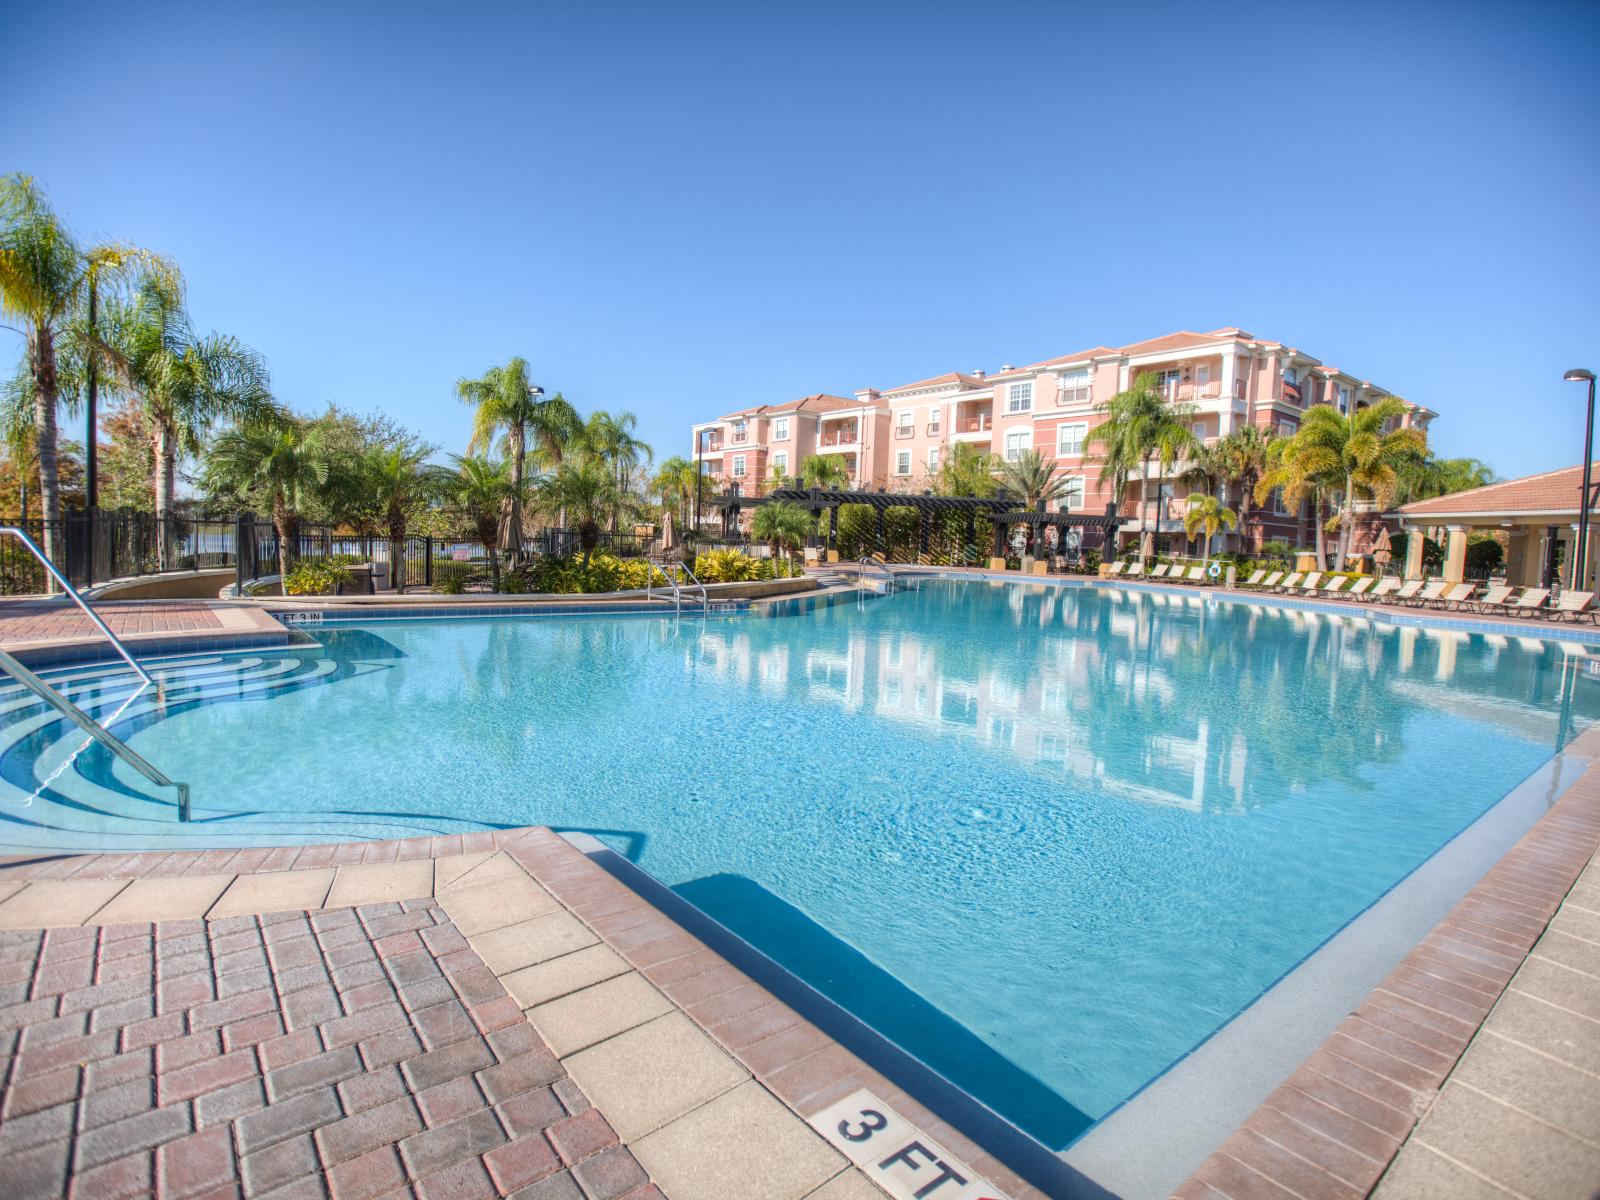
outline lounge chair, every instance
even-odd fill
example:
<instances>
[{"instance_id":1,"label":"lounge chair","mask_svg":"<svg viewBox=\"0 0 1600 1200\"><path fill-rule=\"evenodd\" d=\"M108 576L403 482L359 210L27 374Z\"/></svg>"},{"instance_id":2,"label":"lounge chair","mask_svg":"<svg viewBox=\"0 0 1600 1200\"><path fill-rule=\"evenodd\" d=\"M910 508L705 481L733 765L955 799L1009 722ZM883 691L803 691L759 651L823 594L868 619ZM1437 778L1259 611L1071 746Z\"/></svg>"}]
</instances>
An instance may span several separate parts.
<instances>
[{"instance_id":1,"label":"lounge chair","mask_svg":"<svg viewBox=\"0 0 1600 1200\"><path fill-rule=\"evenodd\" d=\"M1413 607L1430 607L1437 602L1444 592L1451 584L1445 580L1435 580L1426 584L1409 602Z\"/></svg>"},{"instance_id":2,"label":"lounge chair","mask_svg":"<svg viewBox=\"0 0 1600 1200\"><path fill-rule=\"evenodd\" d=\"M1281 593L1287 593L1296 590L1304 576L1301 572L1293 572L1284 578L1275 590Z\"/></svg>"},{"instance_id":3,"label":"lounge chair","mask_svg":"<svg viewBox=\"0 0 1600 1200\"><path fill-rule=\"evenodd\" d=\"M1377 581L1373 576L1363 576L1356 579L1353 584L1346 592L1342 593L1346 598L1357 599L1365 599L1367 594Z\"/></svg>"},{"instance_id":4,"label":"lounge chair","mask_svg":"<svg viewBox=\"0 0 1600 1200\"><path fill-rule=\"evenodd\" d=\"M1148 574L1148 578L1165 578L1169 569L1169 564L1158 564L1151 569Z\"/></svg>"},{"instance_id":5,"label":"lounge chair","mask_svg":"<svg viewBox=\"0 0 1600 1200\"><path fill-rule=\"evenodd\" d=\"M1284 577L1284 572L1280 571L1273 571L1258 585L1265 590L1275 590Z\"/></svg>"},{"instance_id":6,"label":"lounge chair","mask_svg":"<svg viewBox=\"0 0 1600 1200\"><path fill-rule=\"evenodd\" d=\"M1507 609L1510 596L1515 589L1505 585L1497 585L1488 587L1484 595L1471 603L1474 610L1480 613L1485 613Z\"/></svg>"},{"instance_id":7,"label":"lounge chair","mask_svg":"<svg viewBox=\"0 0 1600 1200\"><path fill-rule=\"evenodd\" d=\"M1256 569L1247 580L1243 582L1242 587L1252 588L1259 585L1268 572L1264 569Z\"/></svg>"},{"instance_id":8,"label":"lounge chair","mask_svg":"<svg viewBox=\"0 0 1600 1200\"><path fill-rule=\"evenodd\" d=\"M1389 595L1385 597L1385 603L1402 604L1409 604L1420 592L1425 585L1422 579L1414 579L1405 581Z\"/></svg>"},{"instance_id":9,"label":"lounge chair","mask_svg":"<svg viewBox=\"0 0 1600 1200\"><path fill-rule=\"evenodd\" d=\"M1189 568L1187 577L1189 582L1200 584L1204 584L1206 580L1205 568L1201 566L1193 566Z\"/></svg>"},{"instance_id":10,"label":"lounge chair","mask_svg":"<svg viewBox=\"0 0 1600 1200\"><path fill-rule=\"evenodd\" d=\"M1297 589L1303 594L1312 594L1317 590L1322 578L1323 572L1314 571L1306 574Z\"/></svg>"},{"instance_id":11,"label":"lounge chair","mask_svg":"<svg viewBox=\"0 0 1600 1200\"><path fill-rule=\"evenodd\" d=\"M1127 577L1140 577L1144 575L1144 566L1141 562L1135 561L1129 563L1125 573Z\"/></svg>"},{"instance_id":12,"label":"lounge chair","mask_svg":"<svg viewBox=\"0 0 1600 1200\"><path fill-rule=\"evenodd\" d=\"M1436 602L1435 606L1441 609L1458 610L1470 601L1471 597L1477 590L1477 583L1463 582L1451 586L1444 591Z\"/></svg>"},{"instance_id":13,"label":"lounge chair","mask_svg":"<svg viewBox=\"0 0 1600 1200\"><path fill-rule=\"evenodd\" d=\"M1533 616L1543 610L1550 594L1549 589L1537 588L1527 588L1513 603L1508 606L1508 611L1515 615L1522 616Z\"/></svg>"},{"instance_id":14,"label":"lounge chair","mask_svg":"<svg viewBox=\"0 0 1600 1200\"><path fill-rule=\"evenodd\" d=\"M1339 594L1347 581L1347 577L1338 575L1332 575L1322 584L1321 591L1326 594L1331 595Z\"/></svg>"},{"instance_id":15,"label":"lounge chair","mask_svg":"<svg viewBox=\"0 0 1600 1200\"><path fill-rule=\"evenodd\" d=\"M1557 620L1571 619L1575 624L1581 617L1587 617L1592 623L1597 615L1592 608L1596 593L1565 590L1560 595L1553 610Z\"/></svg>"},{"instance_id":16,"label":"lounge chair","mask_svg":"<svg viewBox=\"0 0 1600 1200\"><path fill-rule=\"evenodd\" d=\"M1113 577L1122 575L1128 564L1124 561L1118 560L1109 566L1107 572L1107 577Z\"/></svg>"},{"instance_id":17,"label":"lounge chair","mask_svg":"<svg viewBox=\"0 0 1600 1200\"><path fill-rule=\"evenodd\" d=\"M1403 583L1397 576L1386 576L1378 581L1366 598L1368 601L1385 602L1388 597L1399 591Z\"/></svg>"}]
</instances>

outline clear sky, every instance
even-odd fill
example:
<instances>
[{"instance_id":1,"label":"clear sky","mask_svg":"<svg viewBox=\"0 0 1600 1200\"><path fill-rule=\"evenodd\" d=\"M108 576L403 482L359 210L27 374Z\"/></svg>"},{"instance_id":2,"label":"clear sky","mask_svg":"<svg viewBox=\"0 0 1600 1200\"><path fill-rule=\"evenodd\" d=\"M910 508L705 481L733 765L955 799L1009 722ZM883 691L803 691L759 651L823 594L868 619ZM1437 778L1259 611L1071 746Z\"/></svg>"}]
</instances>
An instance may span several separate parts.
<instances>
[{"instance_id":1,"label":"clear sky","mask_svg":"<svg viewBox=\"0 0 1600 1200\"><path fill-rule=\"evenodd\" d=\"M540 382L580 406L635 410L658 455L688 453L690 420L817 391L844 393L1189 329L1241 325L1436 409L1438 452L1482 457L1507 476L1580 461L1581 389L1559 378L1570 365L1600 365L1600 5L1591 1L1505 4L724 4L82 4L0 5L6 79L0 103L0 169L34 173L79 233L127 238L174 255L186 272L196 324L238 335L269 357L280 399L305 412L328 403L392 413L447 450L461 450L468 423L452 382L521 353Z\"/></svg>"}]
</instances>

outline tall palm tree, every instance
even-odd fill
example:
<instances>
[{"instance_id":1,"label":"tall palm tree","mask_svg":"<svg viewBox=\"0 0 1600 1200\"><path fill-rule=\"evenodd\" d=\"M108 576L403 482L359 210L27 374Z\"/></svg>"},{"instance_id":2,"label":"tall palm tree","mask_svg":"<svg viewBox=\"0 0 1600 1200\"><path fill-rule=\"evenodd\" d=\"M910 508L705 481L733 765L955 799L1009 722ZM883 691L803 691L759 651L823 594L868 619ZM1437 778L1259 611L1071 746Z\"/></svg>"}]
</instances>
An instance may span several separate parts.
<instances>
[{"instance_id":1,"label":"tall palm tree","mask_svg":"<svg viewBox=\"0 0 1600 1200\"><path fill-rule=\"evenodd\" d=\"M663 507L674 512L678 520L680 530L688 530L690 521L689 510L693 500L696 472L694 463L680 456L672 456L660 463L650 487L660 499Z\"/></svg>"},{"instance_id":2,"label":"tall palm tree","mask_svg":"<svg viewBox=\"0 0 1600 1200\"><path fill-rule=\"evenodd\" d=\"M540 501L547 509L564 511L576 524L585 570L590 563L593 551L599 540L600 523L618 502L615 479L607 465L591 455L579 455L564 461L539 484Z\"/></svg>"},{"instance_id":3,"label":"tall palm tree","mask_svg":"<svg viewBox=\"0 0 1600 1200\"><path fill-rule=\"evenodd\" d=\"M199 453L212 430L225 419L243 425L273 414L268 371L263 358L235 338L215 333L197 335L185 310L181 278L172 273L146 275L132 298L107 305L107 332L103 349L110 360L115 385L139 401L152 428L155 454L154 505L163 532L159 552L162 569L171 567L173 545L170 519L175 506L178 456Z\"/></svg>"},{"instance_id":4,"label":"tall palm tree","mask_svg":"<svg viewBox=\"0 0 1600 1200\"><path fill-rule=\"evenodd\" d=\"M45 551L54 560L58 560L61 510L57 458L57 405L64 395L58 368L58 340L76 333L92 341L95 333L80 320L91 288L116 283L135 263L149 270L166 269L165 261L139 248L113 243L83 249L61 222L33 177L21 173L0 176L0 312L25 339L25 357L33 406L33 435L38 454Z\"/></svg>"},{"instance_id":5,"label":"tall palm tree","mask_svg":"<svg viewBox=\"0 0 1600 1200\"><path fill-rule=\"evenodd\" d=\"M1335 566L1342 567L1347 559L1355 522L1354 506L1359 496L1374 499L1381 507L1391 502L1399 486L1399 469L1422 459L1426 452L1426 437L1420 429L1397 425L1408 409L1399 397L1388 396L1345 415L1330 405L1319 405L1307 410L1293 439L1293 454L1302 460L1304 470L1328 480L1341 497L1340 532Z\"/></svg>"},{"instance_id":6,"label":"tall palm tree","mask_svg":"<svg viewBox=\"0 0 1600 1200\"><path fill-rule=\"evenodd\" d=\"M508 462L511 487L507 500L513 562L520 560L522 535L521 497L525 494L526 465L530 452L548 461L559 461L581 425L578 415L559 393L549 398L529 380L527 361L515 356L503 367L492 367L479 379L460 379L455 386L459 399L475 407L473 430L468 446L469 454L490 449L496 438L503 435L502 449Z\"/></svg>"},{"instance_id":7,"label":"tall palm tree","mask_svg":"<svg viewBox=\"0 0 1600 1200\"><path fill-rule=\"evenodd\" d=\"M1189 426L1196 409L1192 404L1169 403L1162 394L1156 376L1147 372L1136 376L1132 386L1097 406L1105 420L1089 432L1088 443L1100 446L1101 482L1113 481L1119 501L1134 467L1141 468L1139 551L1141 563L1146 558L1147 518L1151 500L1160 498L1159 480L1152 494L1151 461L1158 462L1163 475L1179 457L1189 453L1198 442Z\"/></svg>"},{"instance_id":8,"label":"tall palm tree","mask_svg":"<svg viewBox=\"0 0 1600 1200\"><path fill-rule=\"evenodd\" d=\"M850 473L844 456L837 454L810 455L801 466L801 479L804 487L822 490L844 490L850 487Z\"/></svg>"},{"instance_id":9,"label":"tall palm tree","mask_svg":"<svg viewBox=\"0 0 1600 1200\"><path fill-rule=\"evenodd\" d=\"M1429 453L1425 458L1404 464L1399 469L1399 488L1395 498L1400 504L1447 495L1484 486L1497 481L1497 475L1489 465L1474 458L1439 459Z\"/></svg>"},{"instance_id":10,"label":"tall palm tree","mask_svg":"<svg viewBox=\"0 0 1600 1200\"><path fill-rule=\"evenodd\" d=\"M653 459L653 448L633 435L637 425L637 415L625 410L614 414L598 409L590 417L585 426L583 440L588 450L610 466L615 484L615 499L610 515L610 529L613 534L617 532L623 501L630 490L629 483L633 473L640 465Z\"/></svg>"},{"instance_id":11,"label":"tall palm tree","mask_svg":"<svg viewBox=\"0 0 1600 1200\"><path fill-rule=\"evenodd\" d=\"M758 507L752 517L751 537L769 543L775 566L780 549L791 556L793 551L803 546L815 530L815 523L808 513L798 505L787 501L774 501Z\"/></svg>"},{"instance_id":12,"label":"tall palm tree","mask_svg":"<svg viewBox=\"0 0 1600 1200\"><path fill-rule=\"evenodd\" d=\"M1296 451L1294 437L1275 439L1269 444L1266 467L1255 485L1254 498L1257 504L1265 504L1273 491L1279 491L1285 508L1297 513L1307 501L1311 501L1317 566L1319 570L1326 570L1325 522L1323 517L1328 484L1326 475L1312 470L1308 459Z\"/></svg>"},{"instance_id":13,"label":"tall palm tree","mask_svg":"<svg viewBox=\"0 0 1600 1200\"><path fill-rule=\"evenodd\" d=\"M328 482L330 465L318 430L280 410L228 428L212 442L205 460L206 487L215 494L230 495L239 499L264 492L269 499L278 546L280 580L286 579L301 509Z\"/></svg>"},{"instance_id":14,"label":"tall palm tree","mask_svg":"<svg viewBox=\"0 0 1600 1200\"><path fill-rule=\"evenodd\" d=\"M1046 462L1036 448L1025 451L1014 461L1004 463L1001 473L1001 483L1007 490L1020 498L1025 508L1031 511L1042 511L1048 503L1059 499L1066 494L1069 484L1065 477L1057 475L1055 462ZM1028 549L1032 553L1035 530L1031 524L1028 528Z\"/></svg>"},{"instance_id":15,"label":"tall palm tree","mask_svg":"<svg viewBox=\"0 0 1600 1200\"><path fill-rule=\"evenodd\" d=\"M405 553L409 522L413 512L434 495L436 476L423 465L433 447L413 443L408 445L373 449L369 453L363 474L371 491L371 496L381 513L390 544L390 559L396 593L404 593L406 584Z\"/></svg>"},{"instance_id":16,"label":"tall palm tree","mask_svg":"<svg viewBox=\"0 0 1600 1200\"><path fill-rule=\"evenodd\" d=\"M1239 516L1241 523L1248 519L1256 483L1267 468L1269 447L1274 438L1272 430L1256 425L1246 425L1234 430L1218 444L1228 480L1241 484L1241 495Z\"/></svg>"},{"instance_id":17,"label":"tall palm tree","mask_svg":"<svg viewBox=\"0 0 1600 1200\"><path fill-rule=\"evenodd\" d=\"M1192 540L1197 531L1204 532L1202 569L1208 568L1212 541L1222 528L1235 529L1239 519L1236 513L1222 504L1215 495L1194 493L1188 497L1188 505L1184 517L1185 535Z\"/></svg>"}]
</instances>

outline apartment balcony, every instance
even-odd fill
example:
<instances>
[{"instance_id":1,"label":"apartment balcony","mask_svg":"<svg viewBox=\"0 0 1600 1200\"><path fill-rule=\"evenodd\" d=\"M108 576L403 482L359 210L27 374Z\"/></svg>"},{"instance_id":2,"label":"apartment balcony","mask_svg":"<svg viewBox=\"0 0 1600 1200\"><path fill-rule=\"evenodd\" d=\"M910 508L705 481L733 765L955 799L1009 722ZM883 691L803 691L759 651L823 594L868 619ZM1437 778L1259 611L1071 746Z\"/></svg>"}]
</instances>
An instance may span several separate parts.
<instances>
[{"instance_id":1,"label":"apartment balcony","mask_svg":"<svg viewBox=\"0 0 1600 1200\"><path fill-rule=\"evenodd\" d=\"M856 446L859 441L859 425L853 422L849 425L823 428L818 443L821 448L828 448L850 446Z\"/></svg>"},{"instance_id":2,"label":"apartment balcony","mask_svg":"<svg viewBox=\"0 0 1600 1200\"><path fill-rule=\"evenodd\" d=\"M709 439L703 442L700 448L701 452L708 453L720 452L724 447L724 440L719 437L714 439Z\"/></svg>"},{"instance_id":3,"label":"apartment balcony","mask_svg":"<svg viewBox=\"0 0 1600 1200\"><path fill-rule=\"evenodd\" d=\"M984 412L973 416L959 417L953 422L951 436L953 441L977 442L987 442L991 435L993 422L990 412Z\"/></svg>"}]
</instances>

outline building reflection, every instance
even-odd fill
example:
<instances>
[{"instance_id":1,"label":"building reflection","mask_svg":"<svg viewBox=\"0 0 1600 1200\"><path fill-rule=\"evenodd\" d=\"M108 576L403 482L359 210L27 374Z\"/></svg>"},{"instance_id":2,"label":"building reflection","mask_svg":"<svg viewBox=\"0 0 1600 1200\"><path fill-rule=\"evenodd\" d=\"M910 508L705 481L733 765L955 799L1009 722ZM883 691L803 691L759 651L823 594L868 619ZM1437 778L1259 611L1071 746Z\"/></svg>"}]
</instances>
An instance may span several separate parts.
<instances>
[{"instance_id":1,"label":"building reflection","mask_svg":"<svg viewBox=\"0 0 1600 1200\"><path fill-rule=\"evenodd\" d=\"M804 639L791 636L783 619L705 624L691 651L700 672L803 702L817 702L923 729L929 736L930 761L907 769L936 770L943 743L953 739L1129 800L1210 811L1249 810L1333 777L1357 789L1372 787L1413 736L1430 736L1413 718L1430 715L1484 723L1554 750L1600 713L1600 686L1588 648L1528 638L1478 635L1284 607L1210 603L1203 593L997 585L929 590L819 613Z\"/></svg>"}]
</instances>

